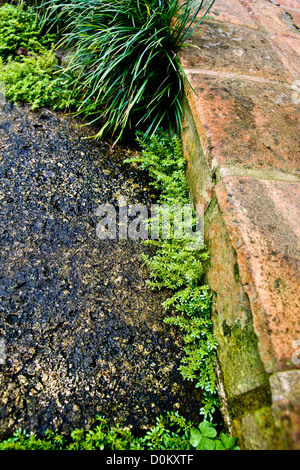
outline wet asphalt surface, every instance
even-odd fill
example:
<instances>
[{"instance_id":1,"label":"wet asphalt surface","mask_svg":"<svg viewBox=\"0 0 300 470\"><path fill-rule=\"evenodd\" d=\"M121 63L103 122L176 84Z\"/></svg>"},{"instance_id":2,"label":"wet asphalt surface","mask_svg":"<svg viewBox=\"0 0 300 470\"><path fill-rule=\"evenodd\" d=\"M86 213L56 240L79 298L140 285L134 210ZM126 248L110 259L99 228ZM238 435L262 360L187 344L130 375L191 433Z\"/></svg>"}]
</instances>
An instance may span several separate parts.
<instances>
[{"instance_id":1,"label":"wet asphalt surface","mask_svg":"<svg viewBox=\"0 0 300 470\"><path fill-rule=\"evenodd\" d=\"M19 427L39 434L52 427L67 432L79 427L88 429L94 425L97 414L105 416L113 426L117 423L138 429L146 429L154 424L156 416L173 410L194 421L199 421L200 396L193 385L183 380L178 369L182 355L181 333L175 328L165 324L162 319L169 315L161 308L161 303L167 296L167 292L151 291L144 285L148 275L139 255L148 250L137 240L101 240L96 236L97 208L101 203L116 203L120 195L128 198L128 202L148 204L156 200L145 173L122 161L137 150L119 146L111 150L107 142L83 138L91 134L91 129L78 127L73 119L48 110L30 111L28 107L7 105L0 112L0 238L1 250L0 273L0 338L6 347L0 366L0 438L8 437Z\"/></svg>"}]
</instances>

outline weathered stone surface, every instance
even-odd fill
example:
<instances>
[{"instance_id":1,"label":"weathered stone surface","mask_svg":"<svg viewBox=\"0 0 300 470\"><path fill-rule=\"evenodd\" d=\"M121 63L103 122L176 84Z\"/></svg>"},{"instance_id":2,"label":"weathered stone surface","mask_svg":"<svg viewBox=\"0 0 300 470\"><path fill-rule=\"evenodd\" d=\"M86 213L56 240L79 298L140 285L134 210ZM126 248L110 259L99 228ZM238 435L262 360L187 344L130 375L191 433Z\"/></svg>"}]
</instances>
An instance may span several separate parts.
<instances>
[{"instance_id":1,"label":"weathered stone surface","mask_svg":"<svg viewBox=\"0 0 300 470\"><path fill-rule=\"evenodd\" d=\"M254 328L259 340L258 346L265 368L269 373L275 370L300 366L292 364L292 343L300 337L299 310L300 272L300 236L298 224L300 213L300 183L258 180L252 178L230 177L219 183L216 188L216 193L231 240L232 246L237 250L237 260L241 279L250 301L253 318Z\"/></svg>"},{"instance_id":2,"label":"weathered stone surface","mask_svg":"<svg viewBox=\"0 0 300 470\"><path fill-rule=\"evenodd\" d=\"M275 422L275 426L277 433L280 437L280 441L282 448L300 450L300 370L291 370L289 371L279 372L271 375L270 380L272 395L272 409Z\"/></svg>"},{"instance_id":3,"label":"weathered stone surface","mask_svg":"<svg viewBox=\"0 0 300 470\"><path fill-rule=\"evenodd\" d=\"M289 36L297 37L298 33L296 29L288 20L288 18L285 14L285 6L279 7L266 0L245 0L245 4L249 5L253 13L253 18L256 24L266 33L273 35L281 35L286 37Z\"/></svg>"},{"instance_id":4,"label":"weathered stone surface","mask_svg":"<svg viewBox=\"0 0 300 470\"><path fill-rule=\"evenodd\" d=\"M219 183L216 188L216 195L206 216L205 235L211 255L208 279L211 288L215 292L212 315L215 333L218 343L218 358L221 370L232 433L240 436L241 444L246 449L296 448L299 443L299 371L288 371L271 375L271 386L268 372L282 368L299 368L300 361L295 350L300 338L298 297L300 288L299 281L299 228L297 224L299 206L285 205L285 198L291 189L294 194L294 202L299 201L299 184L294 184L294 188L285 182L262 181L241 178ZM262 201L266 211L262 217L261 206Z\"/></svg>"},{"instance_id":5,"label":"weathered stone surface","mask_svg":"<svg viewBox=\"0 0 300 470\"><path fill-rule=\"evenodd\" d=\"M300 4L298 10L294 9L285 8L286 13L288 14L291 19L293 25L299 29L300 29Z\"/></svg>"},{"instance_id":6,"label":"weathered stone surface","mask_svg":"<svg viewBox=\"0 0 300 470\"><path fill-rule=\"evenodd\" d=\"M294 80L288 70L282 70L282 62L276 53L270 46L268 38L261 32L252 30L246 27L240 27L230 24L221 24L205 20L197 29L197 31L187 43L191 45L182 53L182 64L186 71L192 69L192 73L196 73L197 69L232 73L254 77L260 77L266 80L271 79L282 82L289 82Z\"/></svg>"},{"instance_id":7,"label":"weathered stone surface","mask_svg":"<svg viewBox=\"0 0 300 470\"><path fill-rule=\"evenodd\" d=\"M278 0L277 3L279 3L280 6L285 7L297 8L300 9L300 1L298 0Z\"/></svg>"},{"instance_id":8,"label":"weathered stone surface","mask_svg":"<svg viewBox=\"0 0 300 470\"><path fill-rule=\"evenodd\" d=\"M281 0L279 6L265 0L216 0L210 15L191 38L196 48L188 47L183 51L181 59L189 80L196 93L186 83L183 107L185 114L182 136L192 199L195 205L201 200L205 206L205 239L211 254L207 277L214 294L212 319L219 345L218 352L220 387L225 420L233 434L238 435L243 449L299 449L299 401L300 329L299 325L300 257L300 200L299 81L299 32L288 10L297 13L300 2L295 0Z\"/></svg>"},{"instance_id":9,"label":"weathered stone surface","mask_svg":"<svg viewBox=\"0 0 300 470\"><path fill-rule=\"evenodd\" d=\"M218 357L223 375L225 389L229 402L230 414L236 414L234 401L235 397L258 388L268 386L268 378L257 349L257 337L253 328L250 302L243 288L237 255L233 247L221 211L217 203L205 225L205 237L208 242L208 248L210 252L210 266L208 274L208 280L211 288L215 293L212 316L214 325L214 330L218 343Z\"/></svg>"},{"instance_id":10,"label":"weathered stone surface","mask_svg":"<svg viewBox=\"0 0 300 470\"><path fill-rule=\"evenodd\" d=\"M212 149L211 153L205 153L208 167L214 170L219 170L225 167L239 167L241 175L246 170L259 170L267 178L273 178L272 173L276 171L294 175L299 177L300 173L299 151L300 147L300 134L294 131L300 127L299 105L293 103L293 91L288 85L280 84L255 82L221 75L212 75L208 73L193 73L191 69L188 77L197 95L187 87L186 92L193 117L199 135L200 141L210 139Z\"/></svg>"},{"instance_id":11,"label":"weathered stone surface","mask_svg":"<svg viewBox=\"0 0 300 470\"><path fill-rule=\"evenodd\" d=\"M292 64L289 69L291 73L293 72L294 81L299 80L300 74L300 44L299 40L292 37L287 37L275 36L271 38L273 43L282 53L282 57L288 64Z\"/></svg>"},{"instance_id":12,"label":"weathered stone surface","mask_svg":"<svg viewBox=\"0 0 300 470\"><path fill-rule=\"evenodd\" d=\"M271 407L269 406L264 406L250 413L247 413L237 419L234 419L232 425L232 432L240 436L240 443L243 448L249 450L271 450L278 449L282 450L283 448L281 444L279 435L276 432L274 420Z\"/></svg>"},{"instance_id":13,"label":"weathered stone surface","mask_svg":"<svg viewBox=\"0 0 300 470\"><path fill-rule=\"evenodd\" d=\"M297 21L300 11L300 6L298 1L292 2L278 2L281 6L277 6L265 0L254 0L250 2L249 0L243 0L243 3L252 10L253 14L252 16L259 29L266 34L270 41L270 48L274 50L279 56L283 63L285 68L293 75L295 80L299 77L300 72L299 55L299 40L300 34L297 25ZM290 15L292 10L294 16ZM288 12L289 8L293 9Z\"/></svg>"},{"instance_id":14,"label":"weathered stone surface","mask_svg":"<svg viewBox=\"0 0 300 470\"><path fill-rule=\"evenodd\" d=\"M216 0L208 15L224 23L227 22L238 25L245 25L254 29L258 28L256 24L253 20L251 15L251 11L244 8L239 0L232 0L229 2L224 2L220 0Z\"/></svg>"},{"instance_id":15,"label":"weathered stone surface","mask_svg":"<svg viewBox=\"0 0 300 470\"><path fill-rule=\"evenodd\" d=\"M187 99L184 97L182 104L184 114L184 118L182 122L182 132L181 136L184 154L189 156L187 162L186 173L191 193L192 201L195 207L199 204L203 205L203 210L205 212L214 194L214 189L213 174L206 164L205 159L205 155L208 157L211 147L210 139L206 138L206 131L204 127L201 130L201 143L199 136L199 127L197 132L191 111Z\"/></svg>"}]
</instances>

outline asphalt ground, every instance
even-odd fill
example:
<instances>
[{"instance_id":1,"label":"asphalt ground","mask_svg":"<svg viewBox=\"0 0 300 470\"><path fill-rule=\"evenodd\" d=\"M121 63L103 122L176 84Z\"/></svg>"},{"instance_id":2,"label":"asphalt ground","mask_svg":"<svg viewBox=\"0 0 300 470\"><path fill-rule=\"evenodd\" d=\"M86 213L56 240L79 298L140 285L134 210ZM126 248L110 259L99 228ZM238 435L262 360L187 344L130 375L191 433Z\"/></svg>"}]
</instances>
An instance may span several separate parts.
<instances>
[{"instance_id":1,"label":"asphalt ground","mask_svg":"<svg viewBox=\"0 0 300 470\"><path fill-rule=\"evenodd\" d=\"M160 305L169 293L164 291L151 291L145 284L148 274L139 254L150 251L137 240L100 240L95 231L98 223L97 208L104 203L117 204L120 195L127 198L129 204L140 203L150 206L156 197L145 172L123 161L138 150L124 146L111 148L109 142L84 138L92 135L91 128L81 128L73 118L44 109L33 112L26 106L7 105L0 112L0 239L1 249L0 272L0 338L5 349L0 366L0 438L9 437L18 427L40 434L50 428L69 433L73 428L92 428L97 415L105 416L112 425L129 426L138 431L152 427L156 417L169 411L176 411L195 422L199 421L200 395L192 384L183 380L178 369L182 355L182 338L179 330L162 322L168 315Z\"/></svg>"}]
</instances>

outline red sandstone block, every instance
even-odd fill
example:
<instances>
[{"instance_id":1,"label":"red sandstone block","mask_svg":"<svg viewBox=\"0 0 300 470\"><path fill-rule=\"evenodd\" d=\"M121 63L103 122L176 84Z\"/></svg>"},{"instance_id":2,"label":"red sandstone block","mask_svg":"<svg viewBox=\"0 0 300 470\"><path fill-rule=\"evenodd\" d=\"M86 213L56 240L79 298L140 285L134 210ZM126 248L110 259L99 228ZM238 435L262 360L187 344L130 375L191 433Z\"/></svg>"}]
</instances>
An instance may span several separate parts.
<instances>
[{"instance_id":1,"label":"red sandstone block","mask_svg":"<svg viewBox=\"0 0 300 470\"><path fill-rule=\"evenodd\" d=\"M300 9L298 10L291 10L287 8L287 9L284 10L290 15L292 23L298 28L300 28Z\"/></svg>"},{"instance_id":2,"label":"red sandstone block","mask_svg":"<svg viewBox=\"0 0 300 470\"><path fill-rule=\"evenodd\" d=\"M283 53L283 57L286 61L286 65L289 66L290 70L294 72L294 79L300 79L300 40L292 37L273 36L271 39L278 48Z\"/></svg>"},{"instance_id":3,"label":"red sandstone block","mask_svg":"<svg viewBox=\"0 0 300 470\"><path fill-rule=\"evenodd\" d=\"M285 16L284 8L281 8L271 3L266 0L243 0L250 5L253 12L253 16L257 25L261 27L268 33L272 35L276 34L284 36L299 37L299 34L287 20ZM229 0L225 0L226 2Z\"/></svg>"},{"instance_id":4,"label":"red sandstone block","mask_svg":"<svg viewBox=\"0 0 300 470\"><path fill-rule=\"evenodd\" d=\"M250 11L245 8L239 0L216 0L212 8L208 15L219 21L231 23L237 25L244 25L257 30L258 27L253 18Z\"/></svg>"},{"instance_id":5,"label":"red sandstone block","mask_svg":"<svg viewBox=\"0 0 300 470\"><path fill-rule=\"evenodd\" d=\"M276 0L280 5L280 6L296 8L300 9L300 0Z\"/></svg>"},{"instance_id":6,"label":"red sandstone block","mask_svg":"<svg viewBox=\"0 0 300 470\"><path fill-rule=\"evenodd\" d=\"M266 371L270 373L279 370L300 368L300 364L293 362L295 347L295 342L300 340L300 326L299 322L300 308L299 303L300 281L300 231L298 223L300 219L300 182L272 181L241 177L228 177L217 185L216 192L218 200L228 231L233 246L237 254L240 276L245 290L248 294L251 306L254 327L258 340L258 346Z\"/></svg>"},{"instance_id":7,"label":"red sandstone block","mask_svg":"<svg viewBox=\"0 0 300 470\"><path fill-rule=\"evenodd\" d=\"M199 73L187 75L197 95L187 86L186 91L193 117L201 142L210 141L211 151L204 154L209 168L216 170L223 168L239 168L239 171L259 171L267 177L272 179L274 172L280 172L295 176L300 174L300 165L299 104L293 103L295 95L292 89L285 85L276 84L272 82L259 82L227 77L221 73L217 76Z\"/></svg>"},{"instance_id":8,"label":"red sandstone block","mask_svg":"<svg viewBox=\"0 0 300 470\"><path fill-rule=\"evenodd\" d=\"M224 24L209 22L204 22L200 26L192 36L181 54L182 65L186 69L191 70L195 68L241 74L271 79L288 82L293 81L291 74L283 67L283 63L274 50L268 38L262 33L245 27L228 24Z\"/></svg>"},{"instance_id":9,"label":"red sandstone block","mask_svg":"<svg viewBox=\"0 0 300 470\"><path fill-rule=\"evenodd\" d=\"M292 370L277 373L270 376L270 382L273 401L272 408L275 425L279 432L279 436L281 443L283 449L294 450L300 450L300 370Z\"/></svg>"}]
</instances>

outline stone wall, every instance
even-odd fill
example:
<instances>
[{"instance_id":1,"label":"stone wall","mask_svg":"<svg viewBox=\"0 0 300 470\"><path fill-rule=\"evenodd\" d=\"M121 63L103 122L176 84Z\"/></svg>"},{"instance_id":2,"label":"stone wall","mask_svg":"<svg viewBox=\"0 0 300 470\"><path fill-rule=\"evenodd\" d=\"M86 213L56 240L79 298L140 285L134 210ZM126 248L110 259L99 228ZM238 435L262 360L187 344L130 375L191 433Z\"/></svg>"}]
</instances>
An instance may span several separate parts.
<instances>
[{"instance_id":1,"label":"stone wall","mask_svg":"<svg viewBox=\"0 0 300 470\"><path fill-rule=\"evenodd\" d=\"M200 48L187 47L183 52L181 59L188 78L195 91L186 83L183 104L184 113L182 139L187 165L187 175L194 205L203 204L205 209L205 240L211 255L206 277L214 294L212 315L215 335L218 341L218 371L223 414L230 432L239 437L242 447L248 449L300 449L300 350L299 302L300 256L300 180L299 103L296 96L300 69L295 53L299 45L299 32L287 12L292 11L296 19L300 11L300 2L295 0L292 5L275 5L265 0L248 1L244 0L217 0L211 14L196 31L190 40ZM281 33L285 35L284 50L277 47Z\"/></svg>"}]
</instances>

